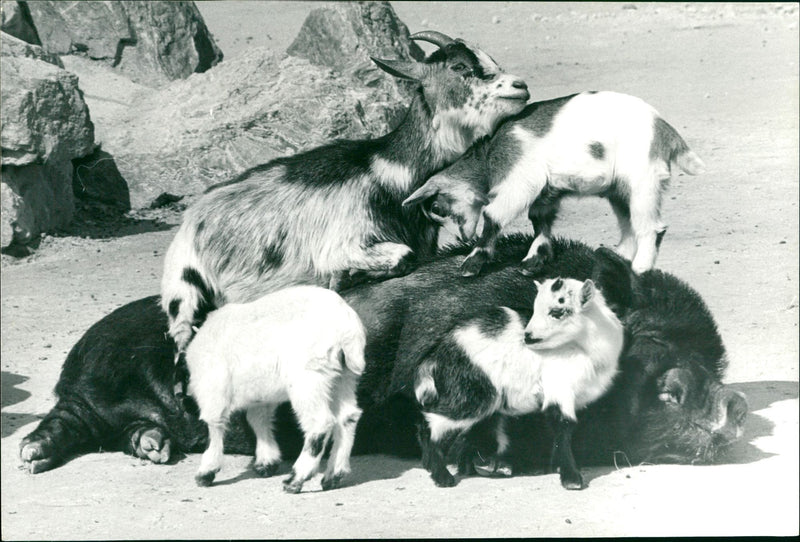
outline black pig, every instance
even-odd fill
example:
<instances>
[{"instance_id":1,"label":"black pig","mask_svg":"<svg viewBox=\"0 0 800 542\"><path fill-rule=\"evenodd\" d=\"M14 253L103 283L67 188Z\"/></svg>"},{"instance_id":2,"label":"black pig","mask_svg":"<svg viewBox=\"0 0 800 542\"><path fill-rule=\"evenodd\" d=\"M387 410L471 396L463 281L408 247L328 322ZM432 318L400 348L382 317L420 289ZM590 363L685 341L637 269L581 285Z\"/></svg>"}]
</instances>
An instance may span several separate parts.
<instances>
[{"instance_id":1,"label":"black pig","mask_svg":"<svg viewBox=\"0 0 800 542\"><path fill-rule=\"evenodd\" d=\"M505 237L498 245L497 258L480 277L453 278L467 247L452 249L436 259L421 263L417 270L406 276L354 288L341 294L360 315L367 329L367 368L358 387L359 402L365 412L359 423L354 453L393 453L406 456L420 453L415 440L418 410L400 391L410 381L422 357L456 324L500 304L529 315L535 291L532 280L561 275L582 280L593 278L626 326L626 345L620 360L620 372L608 394L582 412L572 443L576 459L584 465L612 463L615 452L624 452L630 462L706 462L718 459L719 453L740 436L747 409L745 397L720 383L727 364L724 348L712 317L699 295L679 279L655 269L634 277L628 264L606 249L595 251L580 243L558 240L554 245L554 258L534 277L523 276L515 267L531 242L530 236ZM121 451L165 463L176 451L201 452L207 444L207 430L194 413L190 399L179 401L172 395L174 344L168 339L166 318L159 308L157 295L126 304L92 326L69 353L56 388L58 403L21 443L21 460L32 473L55 467L73 454L101 449ZM509 419L507 426L511 442L507 456L516 471L548 464L552 443L544 417L538 414ZM289 408L278 409L276 435L286 458L298 453L300 440ZM254 440L242 418L233 418L225 447L228 453L253 453ZM462 451L462 466L469 472L467 453L489 446L476 426L475 436Z\"/></svg>"}]
</instances>

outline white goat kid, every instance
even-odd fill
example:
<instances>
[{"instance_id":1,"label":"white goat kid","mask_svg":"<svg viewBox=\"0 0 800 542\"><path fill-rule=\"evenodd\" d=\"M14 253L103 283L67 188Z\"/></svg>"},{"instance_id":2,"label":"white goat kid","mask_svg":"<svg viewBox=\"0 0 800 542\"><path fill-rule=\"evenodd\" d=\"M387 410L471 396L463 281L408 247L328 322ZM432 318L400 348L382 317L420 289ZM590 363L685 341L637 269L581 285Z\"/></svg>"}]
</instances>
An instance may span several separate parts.
<instances>
[{"instance_id":1,"label":"white goat kid","mask_svg":"<svg viewBox=\"0 0 800 542\"><path fill-rule=\"evenodd\" d=\"M584 482L575 462L571 447L572 434L577 421L576 412L601 397L611 385L616 372L624 338L622 325L592 281L557 278L538 283L533 315L526 327L518 313L507 307L498 307L455 328L447 338L434 349L418 368L414 389L425 420L420 436L424 462L436 484L444 488L456 483L446 466L447 448L475 424L498 414L515 416L544 410L555 427L553 454L554 466L559 469L561 484L568 489L583 489ZM508 441L499 422L497 432L500 454Z\"/></svg>"},{"instance_id":2,"label":"white goat kid","mask_svg":"<svg viewBox=\"0 0 800 542\"><path fill-rule=\"evenodd\" d=\"M463 240L473 238L483 209L483 227L474 249L462 264L462 275L475 275L493 255L495 242L500 230L527 210L534 229L534 240L522 265L523 271L534 274L551 254L551 229L562 197L570 195L607 197L617 218L621 233L617 251L632 262L632 269L639 274L653 267L666 226L661 222L661 200L671 175L672 163L691 176L702 172L704 165L677 132L648 104L636 97L612 92L585 92L579 94L531 104L520 114L502 125L494 137L479 142L458 161L433 177L405 201L404 206L424 202L423 209L431 218L440 222L450 219L457 223Z\"/></svg>"},{"instance_id":3,"label":"white goat kid","mask_svg":"<svg viewBox=\"0 0 800 542\"><path fill-rule=\"evenodd\" d=\"M161 287L162 306L169 319L169 332L182 352L208 312L228 302L248 302L272 291L296 284L329 285L336 289L358 278L395 276L410 271L413 259L436 252L438 227L416 209L404 209L401 202L433 173L456 160L476 140L493 132L501 119L522 111L529 96L525 82L505 72L484 52L459 40L454 40L436 32L420 32L411 38L433 42L441 47L421 63L373 59L379 67L393 75L418 82L415 96L402 123L392 132L374 140L340 141L257 166L228 182L211 188L187 211L166 256Z\"/></svg>"},{"instance_id":4,"label":"white goat kid","mask_svg":"<svg viewBox=\"0 0 800 542\"><path fill-rule=\"evenodd\" d=\"M186 358L190 374L189 391L197 400L201 419L209 425L209 443L196 476L198 485L209 486L221 467L223 455L223 439L230 413L245 409L247 420L256 435L254 470L261 476L273 475L281 459L280 450L272 432L273 415L280 402L290 401L305 436L304 447L283 487L287 492L296 493L301 491L303 483L316 473L329 438L333 435L333 446L321 487L327 490L338 486L343 476L350 471L349 459L361 410L357 406L355 391L358 379L364 368L365 332L358 316L339 295L330 290L313 286L297 286L269 294L251 303L227 305L209 314L207 320L187 349Z\"/></svg>"}]
</instances>

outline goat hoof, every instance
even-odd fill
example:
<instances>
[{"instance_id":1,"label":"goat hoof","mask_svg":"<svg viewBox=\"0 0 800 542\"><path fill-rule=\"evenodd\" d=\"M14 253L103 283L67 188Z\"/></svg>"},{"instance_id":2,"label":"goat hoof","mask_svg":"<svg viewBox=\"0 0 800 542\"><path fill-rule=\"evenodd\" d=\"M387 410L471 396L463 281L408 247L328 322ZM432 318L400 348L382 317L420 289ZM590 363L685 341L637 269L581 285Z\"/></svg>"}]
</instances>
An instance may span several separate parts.
<instances>
[{"instance_id":1,"label":"goat hoof","mask_svg":"<svg viewBox=\"0 0 800 542\"><path fill-rule=\"evenodd\" d=\"M511 466L497 459L491 459L483 463L478 463L478 460L473 461L475 471L478 475L486 477L510 477L514 474Z\"/></svg>"},{"instance_id":2,"label":"goat hoof","mask_svg":"<svg viewBox=\"0 0 800 542\"><path fill-rule=\"evenodd\" d=\"M560 479L562 487L568 490L583 490L586 486L582 477L579 473L575 473L572 475L561 475Z\"/></svg>"},{"instance_id":3,"label":"goat hoof","mask_svg":"<svg viewBox=\"0 0 800 542\"><path fill-rule=\"evenodd\" d=\"M321 488L325 491L341 487L341 485L344 474L342 473L338 473L330 476L331 477L325 476L321 481Z\"/></svg>"},{"instance_id":4,"label":"goat hoof","mask_svg":"<svg viewBox=\"0 0 800 542\"><path fill-rule=\"evenodd\" d=\"M456 481L455 477L451 474L446 471L437 475L432 473L431 476L434 481L435 485L439 487L453 487L456 485Z\"/></svg>"},{"instance_id":5,"label":"goat hoof","mask_svg":"<svg viewBox=\"0 0 800 542\"><path fill-rule=\"evenodd\" d=\"M296 480L287 483L286 479L283 484L283 488L284 492L292 494L297 494L301 492L303 484L303 482Z\"/></svg>"},{"instance_id":6,"label":"goat hoof","mask_svg":"<svg viewBox=\"0 0 800 542\"><path fill-rule=\"evenodd\" d=\"M211 471L212 472L200 473L195 474L195 480L198 486L203 487L207 487L211 486L215 478L215 472Z\"/></svg>"},{"instance_id":7,"label":"goat hoof","mask_svg":"<svg viewBox=\"0 0 800 542\"><path fill-rule=\"evenodd\" d=\"M277 471L280 465L280 461L269 463L253 463L253 469L256 474L261 477L269 477L274 475Z\"/></svg>"},{"instance_id":8,"label":"goat hoof","mask_svg":"<svg viewBox=\"0 0 800 542\"><path fill-rule=\"evenodd\" d=\"M533 257L522 260L519 269L520 273L526 276L533 276L540 272L544 265L544 259L537 257Z\"/></svg>"},{"instance_id":9,"label":"goat hoof","mask_svg":"<svg viewBox=\"0 0 800 542\"><path fill-rule=\"evenodd\" d=\"M485 258L481 258L476 255L467 257L462 264L460 269L462 277L470 277L475 276L479 274L483 265L485 261Z\"/></svg>"}]
</instances>

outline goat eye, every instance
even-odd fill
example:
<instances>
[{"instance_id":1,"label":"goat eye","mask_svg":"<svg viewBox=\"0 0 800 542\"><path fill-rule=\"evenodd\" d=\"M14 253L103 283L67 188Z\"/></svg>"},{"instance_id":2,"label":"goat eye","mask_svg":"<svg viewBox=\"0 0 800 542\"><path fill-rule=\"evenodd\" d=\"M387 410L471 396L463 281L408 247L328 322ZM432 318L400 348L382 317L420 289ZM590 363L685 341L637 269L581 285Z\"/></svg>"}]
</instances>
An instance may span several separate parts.
<instances>
[{"instance_id":1,"label":"goat eye","mask_svg":"<svg viewBox=\"0 0 800 542\"><path fill-rule=\"evenodd\" d=\"M431 213L439 216L443 216L443 211L439 203L438 202L434 202L430 207L430 211Z\"/></svg>"},{"instance_id":2,"label":"goat eye","mask_svg":"<svg viewBox=\"0 0 800 542\"><path fill-rule=\"evenodd\" d=\"M450 69L458 73L463 73L467 71L468 67L463 63L459 63L452 65Z\"/></svg>"}]
</instances>

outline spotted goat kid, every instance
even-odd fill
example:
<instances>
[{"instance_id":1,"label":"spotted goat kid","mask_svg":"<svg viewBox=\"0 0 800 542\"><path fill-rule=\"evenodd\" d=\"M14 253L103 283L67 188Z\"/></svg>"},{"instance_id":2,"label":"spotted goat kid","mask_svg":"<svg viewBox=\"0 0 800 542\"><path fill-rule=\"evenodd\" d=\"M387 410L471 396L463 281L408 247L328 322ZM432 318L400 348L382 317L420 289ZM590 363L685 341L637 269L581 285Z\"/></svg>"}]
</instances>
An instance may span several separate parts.
<instances>
[{"instance_id":1,"label":"spotted goat kid","mask_svg":"<svg viewBox=\"0 0 800 542\"><path fill-rule=\"evenodd\" d=\"M577 421L576 412L601 397L611 385L618 368L618 361L623 345L623 326L591 279L582 282L574 279L555 278L538 283L533 315L526 327L517 312L507 307L498 307L457 326L418 367L414 388L415 395L425 419L419 431L424 463L437 486L448 487L456 483L446 464L447 449L474 424L495 417L499 454L508 444L502 415L516 416L544 410L554 426L553 462L560 472L561 485L568 489L581 489L585 487L572 452L572 434Z\"/></svg>"},{"instance_id":2,"label":"spotted goat kid","mask_svg":"<svg viewBox=\"0 0 800 542\"><path fill-rule=\"evenodd\" d=\"M429 30L410 37L440 46L422 62L373 59L380 68L394 76L418 82L414 97L403 121L395 130L374 140L349 141L343 140L256 166L228 182L210 188L187 212L166 256L161 287L162 307L169 317L169 331L181 353L209 311L226 303L251 301L269 292L299 283L338 287L366 277L387 277L407 273L415 256L433 254L437 246L438 226L417 209L403 209L402 201L436 171L456 160L476 140L494 132L500 120L522 111L530 95L521 78L505 73L483 50Z\"/></svg>"},{"instance_id":3,"label":"spotted goat kid","mask_svg":"<svg viewBox=\"0 0 800 542\"><path fill-rule=\"evenodd\" d=\"M683 172L693 175L702 172L704 165L675 129L648 104L636 97L612 92L585 92L578 94L530 104L522 113L499 128L494 137L480 141L457 162L434 176L405 201L404 205L423 204L423 210L433 219L440 222L451 220L457 223L461 237L466 240L474 236L482 212L484 223L475 247L462 264L461 271L464 276L477 275L486 261L492 260L499 231L527 210L534 229L534 240L522 263L522 271L533 275L552 254L551 229L563 197L569 195L604 197L609 200L622 232L617 252L631 261L634 272L641 273L653 267L666 227L661 220L661 201L675 163Z\"/></svg>"}]
</instances>

